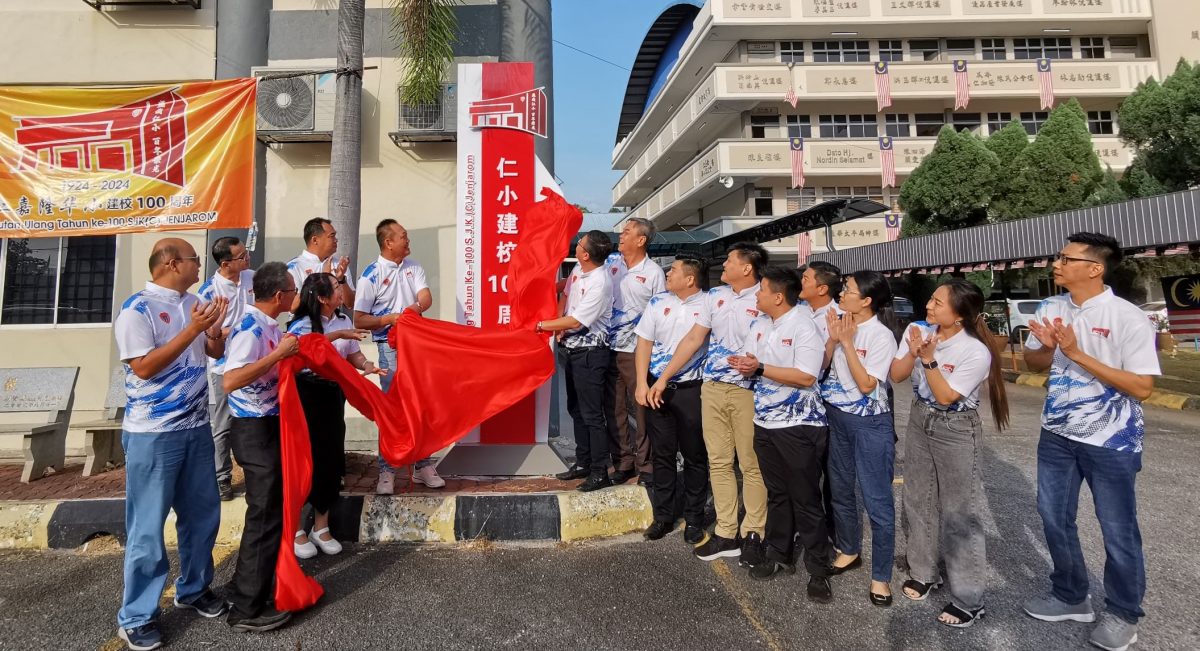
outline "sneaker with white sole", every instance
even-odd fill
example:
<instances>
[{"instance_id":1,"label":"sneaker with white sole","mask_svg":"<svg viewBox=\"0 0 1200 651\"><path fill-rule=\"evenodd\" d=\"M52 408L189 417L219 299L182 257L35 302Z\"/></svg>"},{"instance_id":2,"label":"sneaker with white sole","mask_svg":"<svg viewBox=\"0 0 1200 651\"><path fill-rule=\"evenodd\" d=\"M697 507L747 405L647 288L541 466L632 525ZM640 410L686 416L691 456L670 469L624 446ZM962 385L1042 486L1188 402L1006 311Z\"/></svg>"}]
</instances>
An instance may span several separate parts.
<instances>
[{"instance_id":1,"label":"sneaker with white sole","mask_svg":"<svg viewBox=\"0 0 1200 651\"><path fill-rule=\"evenodd\" d=\"M1107 651L1125 651L1138 640L1138 624L1129 622L1109 612L1105 612L1100 617L1100 622L1093 630L1090 637L1090 643Z\"/></svg>"},{"instance_id":2,"label":"sneaker with white sole","mask_svg":"<svg viewBox=\"0 0 1200 651\"><path fill-rule=\"evenodd\" d=\"M296 557L300 559L309 559L315 557L318 553L317 547L313 543L311 536L306 542L302 543L297 541L301 536L305 536L305 532L301 530L296 532L296 540L294 540L294 552Z\"/></svg>"},{"instance_id":3,"label":"sneaker with white sole","mask_svg":"<svg viewBox=\"0 0 1200 651\"><path fill-rule=\"evenodd\" d=\"M339 554L342 550L342 544L330 535L330 540L326 541L321 536L329 533L329 527L318 530L314 530L310 533L309 538L310 543L315 544L316 548L328 555L334 555Z\"/></svg>"},{"instance_id":4,"label":"sneaker with white sole","mask_svg":"<svg viewBox=\"0 0 1200 651\"><path fill-rule=\"evenodd\" d=\"M445 480L440 477L436 471L435 465L428 465L423 467L416 469L413 476L414 481L430 488L440 488L446 485Z\"/></svg>"},{"instance_id":5,"label":"sneaker with white sole","mask_svg":"<svg viewBox=\"0 0 1200 651\"><path fill-rule=\"evenodd\" d=\"M394 491L395 474L393 470L389 469L380 469L375 493L378 495L392 495Z\"/></svg>"},{"instance_id":6,"label":"sneaker with white sole","mask_svg":"<svg viewBox=\"0 0 1200 651\"><path fill-rule=\"evenodd\" d=\"M129 649L136 651L148 651L159 648L163 645L162 637L154 621L143 625L131 628L119 628L118 637L125 642Z\"/></svg>"},{"instance_id":7,"label":"sneaker with white sole","mask_svg":"<svg viewBox=\"0 0 1200 651\"><path fill-rule=\"evenodd\" d=\"M1088 623L1095 621L1095 613L1091 606L1090 595L1078 604L1068 604L1060 600L1052 594L1046 594L1027 600L1023 606L1024 612L1035 619L1051 622L1074 621Z\"/></svg>"}]
</instances>

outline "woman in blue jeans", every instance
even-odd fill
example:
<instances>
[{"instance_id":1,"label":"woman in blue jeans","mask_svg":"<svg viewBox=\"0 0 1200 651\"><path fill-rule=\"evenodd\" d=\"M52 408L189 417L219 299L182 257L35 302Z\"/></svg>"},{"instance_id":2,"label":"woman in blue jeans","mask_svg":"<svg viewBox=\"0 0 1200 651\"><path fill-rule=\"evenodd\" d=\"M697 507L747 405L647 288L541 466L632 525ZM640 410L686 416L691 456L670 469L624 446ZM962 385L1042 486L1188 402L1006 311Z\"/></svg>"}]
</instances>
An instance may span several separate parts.
<instances>
[{"instance_id":1,"label":"woman in blue jeans","mask_svg":"<svg viewBox=\"0 0 1200 651\"><path fill-rule=\"evenodd\" d=\"M861 566L862 516L856 492L857 487L871 523L872 537L870 602L883 608L892 604L891 581L894 550L895 517L892 484L894 471L895 437L890 405L887 396L888 374L898 346L893 333L892 294L884 277L876 271L858 271L848 277L839 304L844 314L839 317L832 309L827 315L829 338L825 346L829 370L820 387L829 423L829 477L835 526L835 545L839 553L833 564L833 574L839 574Z\"/></svg>"}]
</instances>

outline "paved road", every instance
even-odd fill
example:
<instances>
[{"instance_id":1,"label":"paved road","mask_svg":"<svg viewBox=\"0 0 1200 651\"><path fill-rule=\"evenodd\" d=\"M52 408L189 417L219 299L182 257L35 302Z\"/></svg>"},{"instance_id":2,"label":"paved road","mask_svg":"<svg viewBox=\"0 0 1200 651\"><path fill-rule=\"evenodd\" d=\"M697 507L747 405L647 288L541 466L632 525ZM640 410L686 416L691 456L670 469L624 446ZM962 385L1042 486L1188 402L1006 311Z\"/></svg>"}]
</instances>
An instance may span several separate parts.
<instances>
[{"instance_id":1,"label":"paved road","mask_svg":"<svg viewBox=\"0 0 1200 651\"><path fill-rule=\"evenodd\" d=\"M322 602L284 630L260 636L235 635L222 623L168 610L161 622L175 649L576 649L972 649L1085 649L1089 626L1035 622L1018 612L1021 599L1045 587L1049 565L1034 505L1034 458L1041 391L1008 385L1015 409L1013 429L987 438L989 616L974 628L959 632L934 623L943 598L915 604L902 598L888 611L867 604L867 575L860 571L835 580L835 603L821 607L804 600L804 581L799 575L764 583L753 582L734 564L695 561L678 533L652 544L633 538L584 545L532 546L354 546L342 556L321 558L311 565L328 591ZM1149 585L1140 649L1200 649L1200 605L1195 596L1200 581L1199 480L1194 468L1200 457L1200 415L1151 409L1147 415L1149 431L1140 491ZM111 649L120 589L120 553L109 551L0 554L0 649ZM1080 506L1080 529L1097 596L1103 551L1091 507ZM218 584L229 578L232 564L225 559L218 568Z\"/></svg>"}]
</instances>

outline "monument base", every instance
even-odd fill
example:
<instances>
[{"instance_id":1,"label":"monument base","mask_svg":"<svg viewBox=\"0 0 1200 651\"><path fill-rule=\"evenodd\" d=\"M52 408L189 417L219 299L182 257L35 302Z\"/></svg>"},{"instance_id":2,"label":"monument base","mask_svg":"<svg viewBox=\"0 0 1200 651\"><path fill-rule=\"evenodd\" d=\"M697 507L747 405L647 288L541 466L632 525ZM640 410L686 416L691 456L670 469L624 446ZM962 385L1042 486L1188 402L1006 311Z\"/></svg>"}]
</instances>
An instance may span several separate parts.
<instances>
[{"instance_id":1,"label":"monument base","mask_svg":"<svg viewBox=\"0 0 1200 651\"><path fill-rule=\"evenodd\" d=\"M438 465L437 470L440 475L447 476L539 476L552 475L565 470L567 466L547 443L528 445L485 445L460 443L454 445Z\"/></svg>"}]
</instances>

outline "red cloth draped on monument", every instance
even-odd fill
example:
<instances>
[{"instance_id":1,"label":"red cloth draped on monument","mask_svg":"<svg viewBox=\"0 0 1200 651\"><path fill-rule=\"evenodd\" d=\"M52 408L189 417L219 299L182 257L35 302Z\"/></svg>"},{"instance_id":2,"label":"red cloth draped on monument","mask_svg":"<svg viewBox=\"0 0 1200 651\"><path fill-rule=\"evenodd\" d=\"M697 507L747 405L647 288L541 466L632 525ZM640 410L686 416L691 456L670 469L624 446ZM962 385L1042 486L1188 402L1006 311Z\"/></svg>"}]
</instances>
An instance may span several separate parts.
<instances>
[{"instance_id":1,"label":"red cloth draped on monument","mask_svg":"<svg viewBox=\"0 0 1200 651\"><path fill-rule=\"evenodd\" d=\"M536 321L554 317L557 310L555 288L557 269L582 221L582 214L557 194L543 189L544 199L521 216L522 231L509 268L512 318L509 330L491 331L430 319L406 310L388 336L397 353L397 369L388 396L339 356L323 335L311 334L300 338L300 352L280 364L281 442L284 524L276 570L275 605L280 610L302 610L316 603L324 589L301 569L293 551L293 536L298 527L299 513L311 488L312 462L308 428L295 386L294 374L305 367L340 385L349 403L378 425L380 454L393 466L408 465L456 442L481 423L526 397L550 378L555 368L547 334L533 332Z\"/></svg>"}]
</instances>

